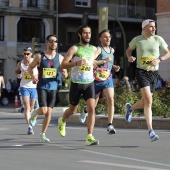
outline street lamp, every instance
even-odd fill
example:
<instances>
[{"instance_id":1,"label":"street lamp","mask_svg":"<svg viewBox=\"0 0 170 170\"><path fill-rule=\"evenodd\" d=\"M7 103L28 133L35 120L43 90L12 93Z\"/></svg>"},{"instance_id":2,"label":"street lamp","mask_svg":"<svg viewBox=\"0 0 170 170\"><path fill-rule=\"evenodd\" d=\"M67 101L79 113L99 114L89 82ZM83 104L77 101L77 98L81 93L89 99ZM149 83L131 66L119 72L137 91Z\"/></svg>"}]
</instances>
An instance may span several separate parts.
<instances>
[{"instance_id":1,"label":"street lamp","mask_svg":"<svg viewBox=\"0 0 170 170\"><path fill-rule=\"evenodd\" d=\"M123 64L124 68L124 76L128 75L127 74L127 70L126 72L127 68L127 63L126 50L126 35L123 27L121 23L118 19L119 18L117 18L113 16L110 17L113 17L115 19L119 26L122 32L123 36L123 43L124 41L123 48L124 49L123 52L124 52L123 55L124 59L123 57L124 64L123 62L124 66Z\"/></svg>"}]
</instances>

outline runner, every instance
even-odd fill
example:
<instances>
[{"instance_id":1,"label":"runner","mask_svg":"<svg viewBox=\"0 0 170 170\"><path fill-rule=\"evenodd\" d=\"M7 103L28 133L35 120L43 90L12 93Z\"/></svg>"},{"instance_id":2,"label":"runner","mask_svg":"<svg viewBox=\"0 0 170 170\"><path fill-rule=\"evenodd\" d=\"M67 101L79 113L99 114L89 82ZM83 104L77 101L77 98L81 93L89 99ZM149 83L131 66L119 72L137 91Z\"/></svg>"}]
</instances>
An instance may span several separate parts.
<instances>
[{"instance_id":1,"label":"runner","mask_svg":"<svg viewBox=\"0 0 170 170\"><path fill-rule=\"evenodd\" d=\"M57 88L58 85L57 80L57 74L60 70L60 64L64 57L56 52L57 46L57 36L52 34L47 36L46 39L47 50L41 53L35 54L33 62L30 65L28 69L29 73L30 74L32 78L34 83L37 84L38 97L39 107L38 109L33 111L31 117L29 121L30 125L34 126L36 123L36 119L38 115L44 115L44 118L42 127L42 131L40 134L40 141L43 142L50 142L50 141L46 136L45 134L50 123L52 110L55 105ZM39 76L39 80L38 78L34 76L32 71L37 65L38 68ZM63 78L67 77L67 71L66 71L64 72L63 73Z\"/></svg>"},{"instance_id":2,"label":"runner","mask_svg":"<svg viewBox=\"0 0 170 170\"><path fill-rule=\"evenodd\" d=\"M125 107L126 111L125 117L126 121L130 123L132 120L132 115L134 111L134 110L144 108L144 113L146 120L149 132L149 135L151 142L155 141L159 139L159 137L154 131L152 125L152 100L153 100L152 96L158 81L159 77L158 73L159 63L166 59L170 58L170 53L167 45L163 38L155 34L156 29L155 25L155 21L150 19L149 19L142 21L142 35L140 35L132 39L133 40L129 43L129 47L127 49L126 54L129 62L133 62L137 59L137 65L136 76L137 82L141 92L142 96L141 100L137 101L135 104L131 105L130 103L126 103ZM161 58L160 54L159 49L160 47L166 53ZM136 49L137 53L137 57L136 58L131 55L131 54L134 49Z\"/></svg>"},{"instance_id":3,"label":"runner","mask_svg":"<svg viewBox=\"0 0 170 170\"><path fill-rule=\"evenodd\" d=\"M35 100L37 96L36 84L33 84L32 79L28 72L28 68L31 63L34 60L30 57L32 56L32 51L31 47L28 47L24 49L23 53L24 59L18 63L15 71L16 77L19 79L21 79L20 84L20 92L22 99L22 103L24 107L24 113L26 121L26 122L28 125L28 129L27 134L34 134L32 126L29 123L30 116L30 112L34 109L35 101ZM38 71L36 67L33 70L34 77L38 75Z\"/></svg>"},{"instance_id":4,"label":"runner","mask_svg":"<svg viewBox=\"0 0 170 170\"><path fill-rule=\"evenodd\" d=\"M66 124L66 120L77 111L78 106L81 95L85 99L89 113L87 127L88 134L86 140L85 145L98 145L99 141L94 138L92 134L94 126L95 120L95 98L94 83L93 70L94 54L97 48L89 44L91 37L91 29L88 25L83 25L78 28L77 33L78 36L80 40L80 42L69 49L61 65L62 68L68 68L72 67L71 76L71 84L69 98L69 108L64 112L63 117L60 117L58 121L58 130L60 135L64 137L66 134L65 128Z\"/></svg>"},{"instance_id":5,"label":"runner","mask_svg":"<svg viewBox=\"0 0 170 170\"><path fill-rule=\"evenodd\" d=\"M95 102L95 106L97 105L99 98L101 92L103 92L107 100L108 104L107 110L108 116L108 125L107 130L109 134L114 134L117 132L116 131L113 125L112 125L114 113L114 80L113 80L111 72L112 68L117 72L120 68L119 66L113 65L114 61L114 49L111 47L110 46L111 38L110 31L106 29L104 29L99 35L99 40L100 38L101 45L98 46L97 49L96 55L97 57L94 63L98 66L94 71L94 75L95 79L94 84L95 82L95 94L96 94L95 98L96 98ZM86 119L87 116L86 105L83 110L82 114L80 114L80 122L84 123Z\"/></svg>"}]
</instances>

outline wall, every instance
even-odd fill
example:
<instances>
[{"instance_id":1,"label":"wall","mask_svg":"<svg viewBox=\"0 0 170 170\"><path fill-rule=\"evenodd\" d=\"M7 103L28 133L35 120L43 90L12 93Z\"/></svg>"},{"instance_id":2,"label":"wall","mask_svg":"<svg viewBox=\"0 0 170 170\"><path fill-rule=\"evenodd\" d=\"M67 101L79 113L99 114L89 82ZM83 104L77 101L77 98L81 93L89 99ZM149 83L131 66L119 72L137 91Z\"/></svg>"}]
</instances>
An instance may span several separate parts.
<instances>
[{"instance_id":1,"label":"wall","mask_svg":"<svg viewBox=\"0 0 170 170\"><path fill-rule=\"evenodd\" d=\"M169 50L170 48L170 31L169 27L170 23L170 12L165 12L167 13L161 13L157 14L157 34L163 37L166 42L168 44ZM160 65L160 67L159 72L162 78L167 81L170 82L170 59L169 59L165 61L163 61ZM161 52L161 56L163 53L164 52Z\"/></svg>"},{"instance_id":2,"label":"wall","mask_svg":"<svg viewBox=\"0 0 170 170\"><path fill-rule=\"evenodd\" d=\"M170 0L157 0L157 12L160 13L165 12L169 12L170 10Z\"/></svg>"}]
</instances>

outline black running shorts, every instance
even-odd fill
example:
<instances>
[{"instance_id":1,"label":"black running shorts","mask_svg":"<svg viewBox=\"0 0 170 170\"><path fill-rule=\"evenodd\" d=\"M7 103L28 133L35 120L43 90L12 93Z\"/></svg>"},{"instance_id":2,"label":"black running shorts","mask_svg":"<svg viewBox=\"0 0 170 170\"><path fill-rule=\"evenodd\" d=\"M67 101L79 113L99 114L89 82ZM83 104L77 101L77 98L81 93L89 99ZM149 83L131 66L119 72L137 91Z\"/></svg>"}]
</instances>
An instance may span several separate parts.
<instances>
[{"instance_id":1,"label":"black running shorts","mask_svg":"<svg viewBox=\"0 0 170 170\"><path fill-rule=\"evenodd\" d=\"M155 91L155 88L157 84L159 77L158 71L155 71L151 72L153 71L148 71L141 69L136 69L136 77L138 85L140 89L147 86L150 86L150 89L152 93Z\"/></svg>"},{"instance_id":2,"label":"black running shorts","mask_svg":"<svg viewBox=\"0 0 170 170\"><path fill-rule=\"evenodd\" d=\"M94 82L93 82L89 84L80 84L71 82L70 90L69 99L70 102L69 103L74 106L78 105L80 98L83 97L85 101L86 101L91 98L94 98L95 100L95 95Z\"/></svg>"},{"instance_id":3,"label":"black running shorts","mask_svg":"<svg viewBox=\"0 0 170 170\"><path fill-rule=\"evenodd\" d=\"M56 96L57 90L51 90L37 89L38 95L39 108L40 107L49 107L53 108L55 105L56 100Z\"/></svg>"}]
</instances>

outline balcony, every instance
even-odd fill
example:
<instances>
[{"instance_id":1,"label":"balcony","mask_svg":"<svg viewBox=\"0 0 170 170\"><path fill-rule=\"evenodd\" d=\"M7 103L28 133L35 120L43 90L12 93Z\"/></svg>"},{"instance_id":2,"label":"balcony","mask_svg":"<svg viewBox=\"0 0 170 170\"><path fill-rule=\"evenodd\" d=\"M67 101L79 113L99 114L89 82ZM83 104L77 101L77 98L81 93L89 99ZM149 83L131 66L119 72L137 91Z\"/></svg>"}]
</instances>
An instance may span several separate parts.
<instances>
[{"instance_id":1,"label":"balcony","mask_svg":"<svg viewBox=\"0 0 170 170\"><path fill-rule=\"evenodd\" d=\"M134 18L139 19L145 19L149 17L149 18L154 19L155 17L155 9L153 8L149 8L141 6L134 6L122 5L112 4L108 6L109 10L109 15L112 16L119 18L129 18L136 19Z\"/></svg>"},{"instance_id":2,"label":"balcony","mask_svg":"<svg viewBox=\"0 0 170 170\"><path fill-rule=\"evenodd\" d=\"M1 0L0 3L0 7L3 8L3 7L6 8L9 6L9 1L5 0Z\"/></svg>"},{"instance_id":3,"label":"balcony","mask_svg":"<svg viewBox=\"0 0 170 170\"><path fill-rule=\"evenodd\" d=\"M39 1L36 3L31 3L33 4L24 1L24 3L22 0L19 6L22 8L34 8L35 9L36 8L44 10L49 10L50 8L50 2L48 1Z\"/></svg>"}]
</instances>

